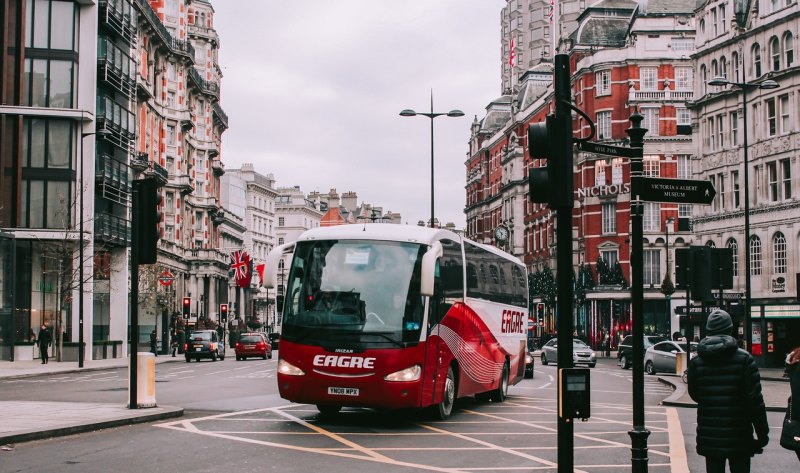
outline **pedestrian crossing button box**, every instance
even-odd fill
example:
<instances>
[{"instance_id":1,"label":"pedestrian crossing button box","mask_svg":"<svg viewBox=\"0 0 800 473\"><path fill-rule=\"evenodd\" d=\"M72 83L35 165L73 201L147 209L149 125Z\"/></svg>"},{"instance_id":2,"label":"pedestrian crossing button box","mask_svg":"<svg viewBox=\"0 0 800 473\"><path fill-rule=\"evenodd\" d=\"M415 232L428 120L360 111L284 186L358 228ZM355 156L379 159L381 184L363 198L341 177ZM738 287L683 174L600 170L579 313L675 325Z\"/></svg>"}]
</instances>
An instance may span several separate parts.
<instances>
[{"instance_id":1,"label":"pedestrian crossing button box","mask_svg":"<svg viewBox=\"0 0 800 473\"><path fill-rule=\"evenodd\" d=\"M559 369L558 392L559 390L558 402L558 407L559 417L563 419L568 419L579 418L585 421L590 417L590 369L586 368L563 368Z\"/></svg>"}]
</instances>

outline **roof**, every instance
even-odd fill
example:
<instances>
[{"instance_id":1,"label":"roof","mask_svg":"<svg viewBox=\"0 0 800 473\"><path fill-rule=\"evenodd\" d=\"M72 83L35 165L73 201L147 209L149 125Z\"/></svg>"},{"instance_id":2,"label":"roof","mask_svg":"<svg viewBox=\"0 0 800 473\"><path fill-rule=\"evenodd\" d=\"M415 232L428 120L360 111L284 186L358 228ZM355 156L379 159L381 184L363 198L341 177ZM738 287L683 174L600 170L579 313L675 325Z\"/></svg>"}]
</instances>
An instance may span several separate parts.
<instances>
[{"instance_id":1,"label":"roof","mask_svg":"<svg viewBox=\"0 0 800 473\"><path fill-rule=\"evenodd\" d=\"M693 14L698 0L643 0L640 2L639 15L664 15L687 14Z\"/></svg>"}]
</instances>

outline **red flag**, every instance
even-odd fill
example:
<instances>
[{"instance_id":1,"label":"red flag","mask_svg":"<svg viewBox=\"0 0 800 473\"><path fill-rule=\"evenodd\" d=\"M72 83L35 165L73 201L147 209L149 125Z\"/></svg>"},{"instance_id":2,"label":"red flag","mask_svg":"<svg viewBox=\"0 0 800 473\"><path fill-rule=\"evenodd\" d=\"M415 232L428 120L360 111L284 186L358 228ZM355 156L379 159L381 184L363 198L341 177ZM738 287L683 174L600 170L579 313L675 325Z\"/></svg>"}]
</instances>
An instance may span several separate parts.
<instances>
[{"instance_id":1,"label":"red flag","mask_svg":"<svg viewBox=\"0 0 800 473\"><path fill-rule=\"evenodd\" d=\"M510 43L509 64L512 68L514 66L515 56L515 49L514 38L512 35Z\"/></svg>"},{"instance_id":2,"label":"red flag","mask_svg":"<svg viewBox=\"0 0 800 473\"><path fill-rule=\"evenodd\" d=\"M263 285L264 277L265 263L261 263L256 266L257 271L259 275L260 280L262 283Z\"/></svg>"},{"instance_id":3,"label":"red flag","mask_svg":"<svg viewBox=\"0 0 800 473\"><path fill-rule=\"evenodd\" d=\"M244 288L249 286L251 277L250 264L250 257L243 249L232 253L231 257L232 261L231 268L234 272L236 282L239 287Z\"/></svg>"}]
</instances>

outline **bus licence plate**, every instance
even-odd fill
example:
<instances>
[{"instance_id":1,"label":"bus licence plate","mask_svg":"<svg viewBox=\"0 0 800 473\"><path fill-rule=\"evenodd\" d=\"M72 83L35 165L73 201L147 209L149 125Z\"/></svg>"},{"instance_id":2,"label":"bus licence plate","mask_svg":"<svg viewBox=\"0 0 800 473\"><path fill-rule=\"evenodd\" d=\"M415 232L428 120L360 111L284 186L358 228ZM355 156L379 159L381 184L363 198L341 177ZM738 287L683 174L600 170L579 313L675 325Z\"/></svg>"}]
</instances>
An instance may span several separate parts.
<instances>
[{"instance_id":1,"label":"bus licence plate","mask_svg":"<svg viewBox=\"0 0 800 473\"><path fill-rule=\"evenodd\" d=\"M359 389L357 388L332 387L328 387L328 394L330 395L359 396Z\"/></svg>"}]
</instances>

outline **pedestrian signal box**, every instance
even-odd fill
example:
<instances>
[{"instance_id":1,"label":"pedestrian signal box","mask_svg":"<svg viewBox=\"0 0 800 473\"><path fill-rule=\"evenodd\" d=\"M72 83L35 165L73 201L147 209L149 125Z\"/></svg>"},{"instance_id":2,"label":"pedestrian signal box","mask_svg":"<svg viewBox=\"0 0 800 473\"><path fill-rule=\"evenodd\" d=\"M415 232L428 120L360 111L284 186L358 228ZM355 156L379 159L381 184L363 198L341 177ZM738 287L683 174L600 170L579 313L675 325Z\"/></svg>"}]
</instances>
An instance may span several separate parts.
<instances>
[{"instance_id":1,"label":"pedestrian signal box","mask_svg":"<svg viewBox=\"0 0 800 473\"><path fill-rule=\"evenodd\" d=\"M572 418L579 418L585 421L590 417L590 370L586 368L563 368L559 370L558 387L558 414L560 418L565 419L569 422Z\"/></svg>"}]
</instances>

